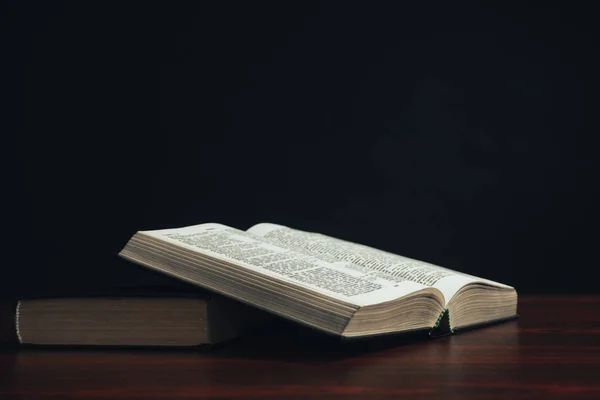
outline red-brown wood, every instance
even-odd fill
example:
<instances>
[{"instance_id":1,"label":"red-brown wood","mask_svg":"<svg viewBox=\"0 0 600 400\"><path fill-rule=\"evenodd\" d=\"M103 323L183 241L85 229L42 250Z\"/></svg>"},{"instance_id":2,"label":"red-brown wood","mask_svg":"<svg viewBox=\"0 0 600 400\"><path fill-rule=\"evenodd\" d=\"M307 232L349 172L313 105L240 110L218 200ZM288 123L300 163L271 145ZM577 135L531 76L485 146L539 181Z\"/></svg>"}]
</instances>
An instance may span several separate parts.
<instances>
[{"instance_id":1,"label":"red-brown wood","mask_svg":"<svg viewBox=\"0 0 600 400\"><path fill-rule=\"evenodd\" d=\"M338 344L309 331L283 326L280 331L236 341L217 349L156 350L6 349L0 351L0 399L29 398L133 399L250 398L388 399L392 397L423 399L551 399L600 398L600 297L522 297L519 304L520 320L434 340L391 340Z\"/></svg>"}]
</instances>

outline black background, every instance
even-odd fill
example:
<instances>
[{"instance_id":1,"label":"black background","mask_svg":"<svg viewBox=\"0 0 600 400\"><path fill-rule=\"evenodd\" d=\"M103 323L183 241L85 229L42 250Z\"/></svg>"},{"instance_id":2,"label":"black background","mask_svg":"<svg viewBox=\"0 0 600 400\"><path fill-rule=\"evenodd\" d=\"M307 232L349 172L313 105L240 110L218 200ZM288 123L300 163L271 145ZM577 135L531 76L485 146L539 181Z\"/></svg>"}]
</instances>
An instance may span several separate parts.
<instances>
[{"instance_id":1,"label":"black background","mask_svg":"<svg viewBox=\"0 0 600 400\"><path fill-rule=\"evenodd\" d=\"M596 292L598 199L595 136L597 72L594 12L565 3L519 3L518 7L466 4L351 3L277 2L115 3L99 2L39 3L13 2L3 6L4 66L3 145L6 176L4 180L4 255L1 293L10 296L138 281L143 272L114 256L135 231L217 222L245 229L258 222L275 222L310 231L317 231L514 285L521 292Z\"/></svg>"}]
</instances>

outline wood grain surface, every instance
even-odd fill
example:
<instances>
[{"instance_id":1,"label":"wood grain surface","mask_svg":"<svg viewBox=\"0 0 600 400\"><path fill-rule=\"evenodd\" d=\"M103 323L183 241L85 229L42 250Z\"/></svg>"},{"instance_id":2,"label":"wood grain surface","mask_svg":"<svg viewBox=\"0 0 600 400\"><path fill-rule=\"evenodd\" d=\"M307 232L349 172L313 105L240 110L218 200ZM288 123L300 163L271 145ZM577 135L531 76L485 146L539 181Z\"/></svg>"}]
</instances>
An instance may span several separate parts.
<instances>
[{"instance_id":1,"label":"wood grain surface","mask_svg":"<svg viewBox=\"0 0 600 400\"><path fill-rule=\"evenodd\" d=\"M270 398L369 399L463 399L467 398L488 399L600 399L600 296L550 296L546 297L522 297L519 302L520 319L491 327L433 340L419 336L343 343L288 323L273 327L273 331L240 339L218 348L162 350L142 349L5 348L0 351L0 399L51 399L55 398L108 399Z\"/></svg>"}]
</instances>

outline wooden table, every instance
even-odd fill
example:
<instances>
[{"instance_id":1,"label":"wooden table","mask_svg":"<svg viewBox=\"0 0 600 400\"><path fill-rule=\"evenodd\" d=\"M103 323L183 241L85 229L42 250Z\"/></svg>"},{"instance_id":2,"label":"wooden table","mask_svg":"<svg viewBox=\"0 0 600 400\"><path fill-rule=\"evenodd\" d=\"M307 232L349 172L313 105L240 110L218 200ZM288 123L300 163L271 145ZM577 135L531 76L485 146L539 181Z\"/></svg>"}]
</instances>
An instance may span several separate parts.
<instances>
[{"instance_id":1,"label":"wooden table","mask_svg":"<svg viewBox=\"0 0 600 400\"><path fill-rule=\"evenodd\" d=\"M520 320L436 340L416 338L341 344L292 325L282 325L277 332L239 340L217 349L158 350L6 349L0 350L0 399L61 398L114 399L252 398L387 399L394 397L406 399L551 399L600 398L600 297L523 297L519 303Z\"/></svg>"}]
</instances>

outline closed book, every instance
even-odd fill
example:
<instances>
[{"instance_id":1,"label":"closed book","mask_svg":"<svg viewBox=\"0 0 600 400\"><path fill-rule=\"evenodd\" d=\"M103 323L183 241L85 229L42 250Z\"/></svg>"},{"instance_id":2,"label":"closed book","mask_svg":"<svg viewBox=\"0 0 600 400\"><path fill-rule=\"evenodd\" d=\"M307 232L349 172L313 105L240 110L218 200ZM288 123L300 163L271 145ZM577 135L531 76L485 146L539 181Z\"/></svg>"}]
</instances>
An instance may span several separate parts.
<instances>
[{"instance_id":1,"label":"closed book","mask_svg":"<svg viewBox=\"0 0 600 400\"><path fill-rule=\"evenodd\" d=\"M0 307L0 319L2 323L0 334L0 343L16 343L26 345L117 346L196 346L224 342L260 325L265 321L263 313L228 298L202 291L188 294L153 292L149 287L121 293L112 292L105 294L98 293L83 295L72 294L29 298L3 302Z\"/></svg>"}]
</instances>

